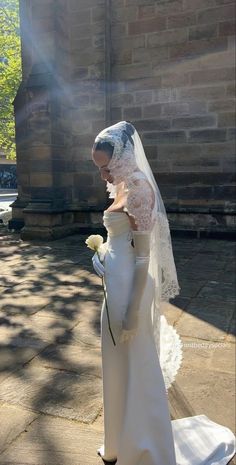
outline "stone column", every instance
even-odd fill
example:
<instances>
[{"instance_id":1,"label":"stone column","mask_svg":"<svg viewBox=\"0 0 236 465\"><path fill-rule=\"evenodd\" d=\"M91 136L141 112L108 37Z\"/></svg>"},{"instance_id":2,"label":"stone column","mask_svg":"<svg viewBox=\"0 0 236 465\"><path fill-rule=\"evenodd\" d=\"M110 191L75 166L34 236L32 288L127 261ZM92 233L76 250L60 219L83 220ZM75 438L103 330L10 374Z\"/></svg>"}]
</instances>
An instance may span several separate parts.
<instances>
[{"instance_id":1,"label":"stone column","mask_svg":"<svg viewBox=\"0 0 236 465\"><path fill-rule=\"evenodd\" d=\"M68 64L68 45L67 0L44 0L37 2L21 1L21 11L23 79L14 103L16 127L17 159L19 193L18 198L13 205L13 217L10 226L15 228L24 226L21 230L22 239L35 238L48 239L62 236L68 234L75 228L73 214L69 210L72 194L72 180L70 158L70 127L67 115L72 104L69 88L66 83L65 74L69 73Z\"/></svg>"}]
</instances>

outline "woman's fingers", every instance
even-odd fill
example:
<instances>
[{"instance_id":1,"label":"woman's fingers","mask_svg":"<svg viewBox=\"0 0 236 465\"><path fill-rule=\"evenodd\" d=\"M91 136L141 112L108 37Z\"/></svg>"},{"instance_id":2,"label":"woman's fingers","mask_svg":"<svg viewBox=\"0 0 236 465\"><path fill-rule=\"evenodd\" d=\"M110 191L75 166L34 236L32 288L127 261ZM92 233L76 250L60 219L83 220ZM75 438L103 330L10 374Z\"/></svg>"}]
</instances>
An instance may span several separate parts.
<instances>
[{"instance_id":1,"label":"woman's fingers","mask_svg":"<svg viewBox=\"0 0 236 465\"><path fill-rule=\"evenodd\" d=\"M93 266L96 272L100 277L104 276L105 269L101 262L100 262L99 258L96 253L95 253L92 258Z\"/></svg>"},{"instance_id":2,"label":"woman's fingers","mask_svg":"<svg viewBox=\"0 0 236 465\"><path fill-rule=\"evenodd\" d=\"M136 334L137 331L135 330L125 330L123 329L120 337L120 341L121 343L128 342L132 340Z\"/></svg>"}]
</instances>

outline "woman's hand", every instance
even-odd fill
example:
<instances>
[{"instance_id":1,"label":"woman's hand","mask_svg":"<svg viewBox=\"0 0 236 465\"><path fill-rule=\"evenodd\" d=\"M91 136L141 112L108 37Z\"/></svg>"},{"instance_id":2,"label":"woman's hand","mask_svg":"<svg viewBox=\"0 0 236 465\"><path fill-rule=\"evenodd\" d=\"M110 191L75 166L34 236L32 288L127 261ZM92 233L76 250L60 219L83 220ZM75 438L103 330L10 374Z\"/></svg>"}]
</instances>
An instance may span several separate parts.
<instances>
[{"instance_id":1,"label":"woman's hand","mask_svg":"<svg viewBox=\"0 0 236 465\"><path fill-rule=\"evenodd\" d=\"M93 267L95 271L98 275L99 277L103 277L105 272L105 269L103 265L100 260L98 255L97 252L93 255L92 259Z\"/></svg>"},{"instance_id":2,"label":"woman's hand","mask_svg":"<svg viewBox=\"0 0 236 465\"><path fill-rule=\"evenodd\" d=\"M133 338L136 334L138 329L138 323L139 317L138 313L132 313L132 314L127 311L124 319L122 323L122 329L121 333L120 340L121 343L128 342L133 339Z\"/></svg>"}]
</instances>

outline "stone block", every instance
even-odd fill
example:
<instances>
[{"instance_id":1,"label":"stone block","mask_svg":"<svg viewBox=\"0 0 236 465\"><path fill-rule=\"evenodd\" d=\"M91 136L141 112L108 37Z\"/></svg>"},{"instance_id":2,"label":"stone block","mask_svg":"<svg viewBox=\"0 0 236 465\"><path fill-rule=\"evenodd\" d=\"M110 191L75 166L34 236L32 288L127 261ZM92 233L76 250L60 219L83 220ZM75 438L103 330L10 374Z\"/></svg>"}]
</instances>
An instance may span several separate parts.
<instances>
[{"instance_id":1,"label":"stone block","mask_svg":"<svg viewBox=\"0 0 236 465\"><path fill-rule=\"evenodd\" d=\"M202 142L207 143L214 142L218 141L218 142L227 140L226 139L226 131L223 129L205 129L201 130L190 130L189 135L189 140L190 142L194 142L194 141L199 143Z\"/></svg>"},{"instance_id":2,"label":"stone block","mask_svg":"<svg viewBox=\"0 0 236 465\"><path fill-rule=\"evenodd\" d=\"M144 90L146 91L141 91L135 92L134 96L135 102L135 103L140 104L151 104L152 102L153 94L151 90Z\"/></svg>"},{"instance_id":3,"label":"stone block","mask_svg":"<svg viewBox=\"0 0 236 465\"><path fill-rule=\"evenodd\" d=\"M188 29L186 28L184 29L172 29L174 30L163 31L158 33L148 34L147 39L147 43L148 47L155 47L166 46L170 44L182 43L188 40Z\"/></svg>"},{"instance_id":4,"label":"stone block","mask_svg":"<svg viewBox=\"0 0 236 465\"><path fill-rule=\"evenodd\" d=\"M160 61L167 60L168 58L168 50L167 46L162 46L164 47L158 47L149 49L147 48L140 48L133 50L133 59L134 63L146 63L151 61L152 63L156 63L156 62L160 63Z\"/></svg>"},{"instance_id":5,"label":"stone block","mask_svg":"<svg viewBox=\"0 0 236 465\"><path fill-rule=\"evenodd\" d=\"M213 115L207 115L209 116L205 116L185 117L173 118L172 121L172 127L175 128L185 129L199 127L205 127L216 126L216 117Z\"/></svg>"},{"instance_id":6,"label":"stone block","mask_svg":"<svg viewBox=\"0 0 236 465\"><path fill-rule=\"evenodd\" d=\"M203 202L205 199L207 203L208 201L214 198L214 195L213 188L209 186L210 187L203 187L201 186L197 187L185 186L187 187L178 188L178 198L184 200L190 200L199 202L200 198Z\"/></svg>"},{"instance_id":7,"label":"stone block","mask_svg":"<svg viewBox=\"0 0 236 465\"><path fill-rule=\"evenodd\" d=\"M230 4L228 5L224 5L214 8L206 9L198 12L197 17L197 21L199 24L216 22L219 21L230 20L234 17L235 13L235 8L234 4Z\"/></svg>"},{"instance_id":8,"label":"stone block","mask_svg":"<svg viewBox=\"0 0 236 465\"><path fill-rule=\"evenodd\" d=\"M80 185L82 188L82 186L87 187L93 185L94 185L94 178L92 174L89 174L83 173L83 175L75 173L74 178L74 182L76 185Z\"/></svg>"},{"instance_id":9,"label":"stone block","mask_svg":"<svg viewBox=\"0 0 236 465\"><path fill-rule=\"evenodd\" d=\"M143 111L143 117L146 118L160 117L162 112L162 108L161 104L157 103L157 104L148 105L144 106Z\"/></svg>"},{"instance_id":10,"label":"stone block","mask_svg":"<svg viewBox=\"0 0 236 465\"><path fill-rule=\"evenodd\" d=\"M196 24L196 12L183 12L185 13L181 13L174 15L172 15L168 16L167 26L169 28L167 29L180 28L187 26L191 26L195 24Z\"/></svg>"},{"instance_id":11,"label":"stone block","mask_svg":"<svg viewBox=\"0 0 236 465\"><path fill-rule=\"evenodd\" d=\"M118 37L114 37L113 33L112 36L112 49L115 50L124 50L125 48L130 49L134 49L142 47L142 48L145 47L145 35L143 34L132 37L122 35Z\"/></svg>"},{"instance_id":12,"label":"stone block","mask_svg":"<svg viewBox=\"0 0 236 465\"><path fill-rule=\"evenodd\" d=\"M202 10L207 9L205 8L215 7L216 3L215 0L183 0L183 10L185 11L189 11L193 10L195 11L199 9Z\"/></svg>"},{"instance_id":13,"label":"stone block","mask_svg":"<svg viewBox=\"0 0 236 465\"><path fill-rule=\"evenodd\" d=\"M166 73L162 71L160 71L161 75L161 83L160 87L165 88L172 87L170 88L184 87L188 86L190 81L189 80L189 73L187 73L181 72L183 73L176 72ZM158 69L155 71L158 72Z\"/></svg>"},{"instance_id":14,"label":"stone block","mask_svg":"<svg viewBox=\"0 0 236 465\"><path fill-rule=\"evenodd\" d=\"M185 103L163 103L162 106L162 114L164 117L180 115L188 115L189 113L189 104Z\"/></svg>"},{"instance_id":15,"label":"stone block","mask_svg":"<svg viewBox=\"0 0 236 465\"><path fill-rule=\"evenodd\" d=\"M235 107L235 101L231 99L225 98L227 99L217 100L213 100L208 102L208 107L209 111L215 112L219 112L234 111Z\"/></svg>"},{"instance_id":16,"label":"stone block","mask_svg":"<svg viewBox=\"0 0 236 465\"><path fill-rule=\"evenodd\" d=\"M145 6L153 5L153 0L124 0L126 1L126 5L130 5Z\"/></svg>"},{"instance_id":17,"label":"stone block","mask_svg":"<svg viewBox=\"0 0 236 465\"><path fill-rule=\"evenodd\" d=\"M105 12L104 9L104 4L102 4L100 5L94 6L92 9L92 23L100 22L104 21Z\"/></svg>"},{"instance_id":18,"label":"stone block","mask_svg":"<svg viewBox=\"0 0 236 465\"><path fill-rule=\"evenodd\" d=\"M133 21L137 16L137 7L135 6L124 6L122 7L117 7L113 8L111 13L112 21L116 22L114 23L121 22L126 22Z\"/></svg>"},{"instance_id":19,"label":"stone block","mask_svg":"<svg viewBox=\"0 0 236 465\"><path fill-rule=\"evenodd\" d=\"M235 111L231 112L220 112L217 117L218 121L218 127L235 127Z\"/></svg>"},{"instance_id":20,"label":"stone block","mask_svg":"<svg viewBox=\"0 0 236 465\"><path fill-rule=\"evenodd\" d=\"M227 51L228 45L226 38L220 37L221 38L204 39L193 41L187 43L170 46L169 55L171 59L173 58L175 59L186 58L190 57L207 55L211 53L215 54L216 52Z\"/></svg>"},{"instance_id":21,"label":"stone block","mask_svg":"<svg viewBox=\"0 0 236 465\"><path fill-rule=\"evenodd\" d=\"M71 40L81 39L84 38L88 37L89 38L97 34L104 34L104 26L103 22L97 22L91 25L87 24L82 24L71 27Z\"/></svg>"},{"instance_id":22,"label":"stone block","mask_svg":"<svg viewBox=\"0 0 236 465\"><path fill-rule=\"evenodd\" d=\"M80 24L89 24L91 21L91 15L92 17L91 10L92 12L91 8L84 8L86 9L81 9L77 12L78 11L74 11L73 14L70 15L70 25L72 26Z\"/></svg>"},{"instance_id":23,"label":"stone block","mask_svg":"<svg viewBox=\"0 0 236 465\"><path fill-rule=\"evenodd\" d=\"M88 48L91 48L92 46L92 37L88 37L90 38L82 38L76 39L71 42L71 52L78 51L82 50L83 51Z\"/></svg>"},{"instance_id":24,"label":"stone block","mask_svg":"<svg viewBox=\"0 0 236 465\"><path fill-rule=\"evenodd\" d=\"M230 140L235 140L236 138L236 128L228 128L227 131L227 139Z\"/></svg>"},{"instance_id":25,"label":"stone block","mask_svg":"<svg viewBox=\"0 0 236 465\"><path fill-rule=\"evenodd\" d=\"M139 6L138 9L138 19L153 18L153 17L155 14L155 5L146 5L142 6Z\"/></svg>"},{"instance_id":26,"label":"stone block","mask_svg":"<svg viewBox=\"0 0 236 465\"><path fill-rule=\"evenodd\" d=\"M134 100L133 94L129 93L125 93L119 94L113 93L111 97L111 102L113 107L125 106L133 104Z\"/></svg>"},{"instance_id":27,"label":"stone block","mask_svg":"<svg viewBox=\"0 0 236 465\"><path fill-rule=\"evenodd\" d=\"M79 121L88 120L88 121L92 119L95 120L100 120L104 119L104 108L93 108L89 107L89 108L82 110L84 111L78 114L78 119ZM92 138L92 135L91 138L90 142L91 142ZM88 144L90 145L92 144Z\"/></svg>"},{"instance_id":28,"label":"stone block","mask_svg":"<svg viewBox=\"0 0 236 465\"><path fill-rule=\"evenodd\" d=\"M145 153L148 159L152 159L152 160L157 158L157 147L155 146L147 146L146 144L145 149ZM136 125L135 126L136 128Z\"/></svg>"},{"instance_id":29,"label":"stone block","mask_svg":"<svg viewBox=\"0 0 236 465\"><path fill-rule=\"evenodd\" d=\"M229 36L227 35L233 36L235 33L236 26L236 22L234 20L231 20L227 21L220 21L218 25L219 31L219 36Z\"/></svg>"},{"instance_id":30,"label":"stone block","mask_svg":"<svg viewBox=\"0 0 236 465\"><path fill-rule=\"evenodd\" d=\"M233 81L234 79L235 74L235 70L232 66L231 68L226 68L208 69L196 71L190 73L190 80L191 84L196 85L201 84L205 84L213 82L222 81Z\"/></svg>"},{"instance_id":31,"label":"stone block","mask_svg":"<svg viewBox=\"0 0 236 465\"><path fill-rule=\"evenodd\" d=\"M130 120L129 119L141 118L142 112L142 111L141 107L132 107L128 108L124 108L123 113L125 121L126 119Z\"/></svg>"},{"instance_id":32,"label":"stone block","mask_svg":"<svg viewBox=\"0 0 236 465\"><path fill-rule=\"evenodd\" d=\"M151 133L146 131L143 135L143 142L146 143L174 143L186 142L186 135L184 131L168 131L164 132L160 131L160 132Z\"/></svg>"},{"instance_id":33,"label":"stone block","mask_svg":"<svg viewBox=\"0 0 236 465\"><path fill-rule=\"evenodd\" d=\"M142 64L137 63L128 65L115 65L113 68L113 75L117 77L116 78L121 80L125 80L149 77L151 74L151 64L146 62L145 66Z\"/></svg>"},{"instance_id":34,"label":"stone block","mask_svg":"<svg viewBox=\"0 0 236 465\"><path fill-rule=\"evenodd\" d=\"M34 17L37 18L45 18L49 17L53 15L53 6L51 0L47 1L48 0L41 0L43 1L39 3L41 4L36 4L34 8Z\"/></svg>"},{"instance_id":35,"label":"stone block","mask_svg":"<svg viewBox=\"0 0 236 465\"><path fill-rule=\"evenodd\" d=\"M114 51L112 55L112 63L113 65L117 63L118 64L131 64L132 62L132 50L128 50L129 49L125 50L119 51Z\"/></svg>"},{"instance_id":36,"label":"stone block","mask_svg":"<svg viewBox=\"0 0 236 465\"><path fill-rule=\"evenodd\" d=\"M167 119L160 119L156 118L158 119L147 119L143 120L135 121L134 125L138 131L150 131L155 130L153 131L169 129L170 127L170 121Z\"/></svg>"},{"instance_id":37,"label":"stone block","mask_svg":"<svg viewBox=\"0 0 236 465\"><path fill-rule=\"evenodd\" d=\"M105 48L105 36L102 34L98 34L94 36L93 35L92 41L93 47L96 49L104 50Z\"/></svg>"},{"instance_id":38,"label":"stone block","mask_svg":"<svg viewBox=\"0 0 236 465\"><path fill-rule=\"evenodd\" d=\"M166 27L166 19L163 15L163 17L159 16L151 19L145 19L137 21L131 22L128 25L128 31L129 35L133 35L147 33L156 32L159 30L164 30Z\"/></svg>"},{"instance_id":39,"label":"stone block","mask_svg":"<svg viewBox=\"0 0 236 465\"><path fill-rule=\"evenodd\" d=\"M112 107L111 110L111 118L114 123L118 121L121 121L122 119L122 108L120 107Z\"/></svg>"},{"instance_id":40,"label":"stone block","mask_svg":"<svg viewBox=\"0 0 236 465\"><path fill-rule=\"evenodd\" d=\"M70 11L74 13L74 11L79 11L82 9L95 7L100 4L103 5L104 1L105 0L80 0L79 4L78 1L79 0L70 0L69 4L70 10Z\"/></svg>"},{"instance_id":41,"label":"stone block","mask_svg":"<svg viewBox=\"0 0 236 465\"><path fill-rule=\"evenodd\" d=\"M112 26L112 36L113 40L116 39L120 40L118 39L121 37L126 36L127 32L127 27L126 23L114 23Z\"/></svg>"},{"instance_id":42,"label":"stone block","mask_svg":"<svg viewBox=\"0 0 236 465\"><path fill-rule=\"evenodd\" d=\"M161 79L158 75L158 77L149 77L151 76L144 78L138 78L131 81L126 81L125 84L125 89L130 92L133 92L139 90L146 90L155 89L159 87L161 83Z\"/></svg>"},{"instance_id":43,"label":"stone block","mask_svg":"<svg viewBox=\"0 0 236 465\"><path fill-rule=\"evenodd\" d=\"M168 159L173 160L181 160L182 157L186 158L194 159L195 157L199 158L199 147L196 146L196 144L190 145L192 144L187 144L185 145L181 144L173 146L173 144L168 144L164 145L160 146L162 147L158 147L158 158L164 160Z\"/></svg>"},{"instance_id":44,"label":"stone block","mask_svg":"<svg viewBox=\"0 0 236 465\"><path fill-rule=\"evenodd\" d=\"M218 23L213 24L201 25L193 26L189 28L189 40L209 39L210 38L217 37L218 33Z\"/></svg>"},{"instance_id":45,"label":"stone block","mask_svg":"<svg viewBox=\"0 0 236 465\"><path fill-rule=\"evenodd\" d=\"M169 15L170 11L170 10L174 12L182 12L183 9L182 4L183 3L182 0L169 0L166 2L158 1L156 4L156 14Z\"/></svg>"},{"instance_id":46,"label":"stone block","mask_svg":"<svg viewBox=\"0 0 236 465\"><path fill-rule=\"evenodd\" d=\"M104 51L102 50L86 49L88 50L79 53L79 55L77 51L73 54L73 66L76 68L78 66L81 68L85 68L90 65L102 63L104 62Z\"/></svg>"}]
</instances>

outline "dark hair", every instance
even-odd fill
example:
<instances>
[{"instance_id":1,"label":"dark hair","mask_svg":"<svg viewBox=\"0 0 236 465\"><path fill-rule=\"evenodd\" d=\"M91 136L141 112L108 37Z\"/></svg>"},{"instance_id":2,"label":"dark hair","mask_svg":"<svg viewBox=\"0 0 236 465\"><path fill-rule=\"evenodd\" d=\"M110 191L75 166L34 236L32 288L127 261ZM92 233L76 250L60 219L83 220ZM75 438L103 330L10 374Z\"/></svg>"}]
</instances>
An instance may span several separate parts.
<instances>
[{"instance_id":1,"label":"dark hair","mask_svg":"<svg viewBox=\"0 0 236 465\"><path fill-rule=\"evenodd\" d=\"M134 135L135 129L134 127L128 120L125 124L125 128L122 132L122 140L124 144L124 148L125 147L128 140L129 140L132 145L134 146L134 142L132 138L133 133Z\"/></svg>"},{"instance_id":2,"label":"dark hair","mask_svg":"<svg viewBox=\"0 0 236 465\"><path fill-rule=\"evenodd\" d=\"M111 157L112 157L114 149L114 147L111 143L104 141L99 141L93 145L93 150L100 150L105 152Z\"/></svg>"},{"instance_id":3,"label":"dark hair","mask_svg":"<svg viewBox=\"0 0 236 465\"><path fill-rule=\"evenodd\" d=\"M121 137L125 148L127 141L129 140L132 145L134 146L134 142L132 138L133 133L134 135L135 130L134 126L128 121L126 121L124 127L122 131L122 135ZM99 150L106 152L110 157L112 157L114 150L114 146L110 143L106 141L99 141L96 143L94 143L93 148L94 151Z\"/></svg>"}]
</instances>

